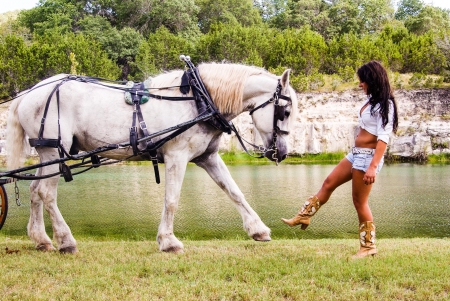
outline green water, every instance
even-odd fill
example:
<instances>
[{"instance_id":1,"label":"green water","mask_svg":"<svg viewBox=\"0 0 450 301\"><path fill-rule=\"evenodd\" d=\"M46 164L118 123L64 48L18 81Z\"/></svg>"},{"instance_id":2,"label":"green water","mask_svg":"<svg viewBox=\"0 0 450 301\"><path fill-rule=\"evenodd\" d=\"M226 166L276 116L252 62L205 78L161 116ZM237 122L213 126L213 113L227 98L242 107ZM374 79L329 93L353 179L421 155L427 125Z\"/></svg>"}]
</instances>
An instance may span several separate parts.
<instances>
[{"instance_id":1,"label":"green water","mask_svg":"<svg viewBox=\"0 0 450 301\"><path fill-rule=\"evenodd\" d=\"M157 232L164 199L164 166L160 164L161 184L155 184L152 165L117 165L102 167L74 177L74 181L66 183L61 179L58 192L58 203L61 211L75 236L94 237L98 239L154 239ZM293 216L309 195L315 193L334 165L271 165L229 166L230 171L252 207L272 231L272 238L356 238L358 222L351 198L351 184L347 183L336 190L329 202L321 208L306 231L284 225L279 218ZM394 164L389 166L384 166L371 193L370 200L379 238L398 237L450 237L450 166L439 165ZM247 239L240 216L232 203L203 170L190 164L187 169L178 210L175 216L175 234L181 239ZM6 235L25 235L29 212L28 181L18 181L22 205L17 207L14 197L14 184L6 184L9 199L8 217L1 232ZM46 215L47 232L51 235L51 226Z\"/></svg>"}]
</instances>

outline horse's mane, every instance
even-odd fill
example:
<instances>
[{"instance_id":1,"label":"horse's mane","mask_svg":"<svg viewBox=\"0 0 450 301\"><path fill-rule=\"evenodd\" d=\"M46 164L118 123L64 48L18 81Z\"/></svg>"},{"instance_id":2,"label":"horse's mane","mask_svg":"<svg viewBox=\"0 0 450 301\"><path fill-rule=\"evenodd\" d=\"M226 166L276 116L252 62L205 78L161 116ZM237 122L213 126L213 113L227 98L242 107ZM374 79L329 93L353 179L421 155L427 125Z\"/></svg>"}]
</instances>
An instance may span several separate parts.
<instances>
[{"instance_id":1,"label":"horse's mane","mask_svg":"<svg viewBox=\"0 0 450 301\"><path fill-rule=\"evenodd\" d=\"M239 114L242 110L242 105L244 85L249 76L265 73L269 74L264 69L244 65L234 64L200 64L198 68L201 77L215 104L221 113L228 114Z\"/></svg>"},{"instance_id":2,"label":"horse's mane","mask_svg":"<svg viewBox=\"0 0 450 301\"><path fill-rule=\"evenodd\" d=\"M210 94L212 99L220 112L224 114L239 114L242 110L243 92L245 83L248 77L252 75L264 74L271 74L261 68L235 64L226 64L204 63L198 66L199 72L205 86ZM153 87L175 86L180 84L183 71L177 70L172 72L162 74L151 79ZM167 95L168 91L157 91L151 92L156 94ZM177 89L172 89L174 94L180 91Z\"/></svg>"}]
</instances>

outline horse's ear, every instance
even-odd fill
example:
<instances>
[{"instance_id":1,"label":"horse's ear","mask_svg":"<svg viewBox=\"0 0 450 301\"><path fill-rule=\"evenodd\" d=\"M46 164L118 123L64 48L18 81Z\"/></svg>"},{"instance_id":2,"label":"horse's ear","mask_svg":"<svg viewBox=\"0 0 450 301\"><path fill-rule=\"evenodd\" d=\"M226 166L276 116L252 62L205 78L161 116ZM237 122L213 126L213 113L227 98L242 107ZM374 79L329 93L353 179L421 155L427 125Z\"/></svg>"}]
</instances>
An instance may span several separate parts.
<instances>
[{"instance_id":1,"label":"horse's ear","mask_svg":"<svg viewBox=\"0 0 450 301\"><path fill-rule=\"evenodd\" d=\"M286 69L283 73L281 77L281 84L283 88L286 88L289 84L289 77L291 69Z\"/></svg>"}]
</instances>

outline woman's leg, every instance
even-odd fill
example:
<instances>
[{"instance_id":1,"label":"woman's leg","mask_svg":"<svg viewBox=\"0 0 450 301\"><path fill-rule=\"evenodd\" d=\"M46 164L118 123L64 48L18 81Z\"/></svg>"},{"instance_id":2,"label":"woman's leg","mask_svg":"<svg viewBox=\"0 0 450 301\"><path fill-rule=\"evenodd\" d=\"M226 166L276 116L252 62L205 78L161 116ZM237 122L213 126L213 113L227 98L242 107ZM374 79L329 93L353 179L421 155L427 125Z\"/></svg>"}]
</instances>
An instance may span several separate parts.
<instances>
[{"instance_id":1,"label":"woman's leg","mask_svg":"<svg viewBox=\"0 0 450 301\"><path fill-rule=\"evenodd\" d=\"M347 158L343 158L340 162L327 177L323 183L322 186L316 195L319 200L321 205L325 204L329 199L331 195L336 188L352 179L352 164Z\"/></svg>"},{"instance_id":2,"label":"woman's leg","mask_svg":"<svg viewBox=\"0 0 450 301\"><path fill-rule=\"evenodd\" d=\"M352 179L352 165L350 161L345 157L333 170L328 176L323 183L321 188L317 194L310 197L304 204L299 211L294 217L290 219L286 219L282 218L282 221L290 226L294 226L301 225L301 229L305 230L308 226L310 222L310 218L316 213L323 204L327 202L331 195L334 190L339 186L348 181Z\"/></svg>"},{"instance_id":3,"label":"woman's leg","mask_svg":"<svg viewBox=\"0 0 450 301\"><path fill-rule=\"evenodd\" d=\"M372 188L372 184L368 185L364 183L363 179L365 172L363 171L354 169L352 177L352 191L353 203L357 212L359 221L360 223L368 221L373 221L373 216L368 203L369 194Z\"/></svg>"},{"instance_id":4,"label":"woman's leg","mask_svg":"<svg viewBox=\"0 0 450 301\"><path fill-rule=\"evenodd\" d=\"M353 202L358 215L359 223L360 250L352 257L357 258L363 258L377 253L375 242L376 233L375 232L375 226L373 222L373 216L369 206L368 199L373 184L366 185L363 180L365 172L354 169L353 171L352 184L352 192Z\"/></svg>"}]
</instances>

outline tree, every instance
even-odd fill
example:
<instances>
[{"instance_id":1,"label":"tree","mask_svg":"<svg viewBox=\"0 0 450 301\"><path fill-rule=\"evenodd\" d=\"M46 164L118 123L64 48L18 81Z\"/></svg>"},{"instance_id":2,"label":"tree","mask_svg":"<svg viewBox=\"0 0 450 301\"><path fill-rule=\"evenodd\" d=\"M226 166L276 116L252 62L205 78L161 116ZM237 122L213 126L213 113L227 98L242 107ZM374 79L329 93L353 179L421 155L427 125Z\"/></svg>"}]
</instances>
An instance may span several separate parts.
<instances>
[{"instance_id":1,"label":"tree","mask_svg":"<svg viewBox=\"0 0 450 301\"><path fill-rule=\"evenodd\" d=\"M198 20L200 29L202 33L207 33L209 30L212 24L216 23L231 24L238 24L245 27L250 26L261 25L262 20L258 10L253 4L253 0L195 0L196 3L200 9L198 13Z\"/></svg>"},{"instance_id":2,"label":"tree","mask_svg":"<svg viewBox=\"0 0 450 301\"><path fill-rule=\"evenodd\" d=\"M197 52L195 58L198 61L226 61L234 63L247 63L267 67L267 54L273 50L274 45L270 43L270 37L275 35L275 30L271 30L266 26L260 26L244 27L238 24L231 25L227 24L218 23L212 25L209 32L201 37L197 45Z\"/></svg>"},{"instance_id":3,"label":"tree","mask_svg":"<svg viewBox=\"0 0 450 301\"><path fill-rule=\"evenodd\" d=\"M320 0L287 0L287 8L285 13L284 24L283 28L299 28L307 25L313 30L318 32L324 36L326 35L326 30L330 25L330 19L328 14L330 5L324 1Z\"/></svg>"},{"instance_id":4,"label":"tree","mask_svg":"<svg viewBox=\"0 0 450 301\"><path fill-rule=\"evenodd\" d=\"M398 4L398 8L395 14L395 19L399 20L404 21L411 17L417 16L424 6L424 4L422 0L401 0Z\"/></svg>"},{"instance_id":5,"label":"tree","mask_svg":"<svg viewBox=\"0 0 450 301\"><path fill-rule=\"evenodd\" d=\"M411 32L417 34L423 34L430 31L437 32L437 31L446 30L450 29L450 16L448 11L440 8L430 6L426 5L420 10L417 15L413 16L409 16L404 22L406 28Z\"/></svg>"},{"instance_id":6,"label":"tree","mask_svg":"<svg viewBox=\"0 0 450 301\"><path fill-rule=\"evenodd\" d=\"M24 42L22 38L11 35L0 38L0 98L3 98L14 95L20 91L30 86L38 80L38 72L41 68L40 63L34 57Z\"/></svg>"},{"instance_id":7,"label":"tree","mask_svg":"<svg viewBox=\"0 0 450 301\"><path fill-rule=\"evenodd\" d=\"M171 32L186 36L197 37L199 33L196 16L199 8L195 5L194 0L167 0L163 1L153 0L39 0L38 6L32 9L21 12L19 19L21 23L32 31L41 35L48 29L57 27L60 31L63 34L70 30L74 32L79 31L78 22L87 16L101 17L107 20L111 25L119 30L126 27L132 27L145 36L154 31L162 25L166 26Z\"/></svg>"},{"instance_id":8,"label":"tree","mask_svg":"<svg viewBox=\"0 0 450 301\"><path fill-rule=\"evenodd\" d=\"M183 65L179 58L180 54L188 54L192 53L192 47L190 42L183 38L170 32L166 27L162 26L154 33L150 34L148 40L142 43L139 49L139 51L136 57L136 65L140 72L139 76L143 79L159 73L164 70L180 69Z\"/></svg>"},{"instance_id":9,"label":"tree","mask_svg":"<svg viewBox=\"0 0 450 301\"><path fill-rule=\"evenodd\" d=\"M87 16L78 23L80 27L80 31L94 40L98 41L99 43L106 52L111 60L115 61L122 68L122 80L127 80L130 73L132 73L132 63L135 59L135 57L139 51L140 45L144 39L143 38L140 33L133 29L128 27L123 28L119 30L111 25L105 18L98 16Z\"/></svg>"},{"instance_id":10,"label":"tree","mask_svg":"<svg viewBox=\"0 0 450 301\"><path fill-rule=\"evenodd\" d=\"M69 0L40 0L37 6L29 10L24 10L19 13L18 20L21 25L29 29L33 33L40 35L42 35L48 30L58 30L60 34L64 34L70 31L73 31L78 20L80 20L82 16L80 7L69 2Z\"/></svg>"},{"instance_id":11,"label":"tree","mask_svg":"<svg viewBox=\"0 0 450 301\"><path fill-rule=\"evenodd\" d=\"M198 26L197 14L199 9L194 0L167 0L163 1L155 0L99 0L99 2L113 3L110 10L114 12L111 18L114 22L111 24L121 27L130 27L135 29L140 32L143 36L147 37L151 33L153 33L162 26L166 27L170 32L187 38L196 39L200 34ZM107 6L104 10L108 11Z\"/></svg>"},{"instance_id":12,"label":"tree","mask_svg":"<svg viewBox=\"0 0 450 301\"><path fill-rule=\"evenodd\" d=\"M322 67L327 51L327 46L322 36L305 26L299 29L287 29L275 35L270 42L272 48L268 55L269 57L267 65L272 68L280 66L291 68L294 74L300 75L298 74L310 75L322 69Z\"/></svg>"},{"instance_id":13,"label":"tree","mask_svg":"<svg viewBox=\"0 0 450 301\"><path fill-rule=\"evenodd\" d=\"M31 46L31 51L35 57L43 65L38 76L42 79L60 73L70 73L71 67L70 54L74 53L79 64L77 69L79 74L102 77L110 79L118 79L119 75L119 69L115 63L109 59L106 53L101 48L100 44L82 34L68 33L62 37L56 32L49 32L42 36L37 37Z\"/></svg>"},{"instance_id":14,"label":"tree","mask_svg":"<svg viewBox=\"0 0 450 301\"><path fill-rule=\"evenodd\" d=\"M254 0L254 7L258 9L263 22L269 24L273 27L278 28L282 28L281 25L284 21L284 13L287 9L287 5L286 0Z\"/></svg>"},{"instance_id":15,"label":"tree","mask_svg":"<svg viewBox=\"0 0 450 301\"><path fill-rule=\"evenodd\" d=\"M403 66L403 61L402 54L400 48L400 42L404 39L408 38L409 34L406 28L402 24L394 26L394 24L389 24L383 28L380 34L377 35L374 40L374 46L379 50L382 55L383 56L379 59L384 62L384 66L395 72L402 70Z\"/></svg>"},{"instance_id":16,"label":"tree","mask_svg":"<svg viewBox=\"0 0 450 301\"><path fill-rule=\"evenodd\" d=\"M385 24L393 18L393 13L394 11L390 0L335 0L329 11L329 16L331 20L331 25L328 30L328 36L333 37L352 32L361 35L369 33L379 32Z\"/></svg>"},{"instance_id":17,"label":"tree","mask_svg":"<svg viewBox=\"0 0 450 301\"><path fill-rule=\"evenodd\" d=\"M447 66L445 55L438 46L436 42L437 38L435 34L429 31L428 33L421 35L410 34L408 38L401 41L400 46L403 55L404 67L401 71L405 73L414 72L429 74L440 74Z\"/></svg>"}]
</instances>

